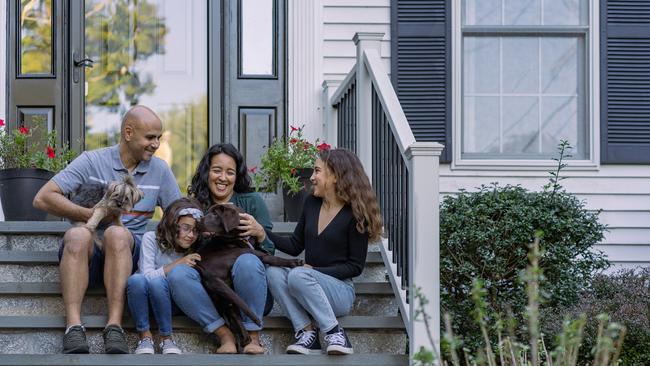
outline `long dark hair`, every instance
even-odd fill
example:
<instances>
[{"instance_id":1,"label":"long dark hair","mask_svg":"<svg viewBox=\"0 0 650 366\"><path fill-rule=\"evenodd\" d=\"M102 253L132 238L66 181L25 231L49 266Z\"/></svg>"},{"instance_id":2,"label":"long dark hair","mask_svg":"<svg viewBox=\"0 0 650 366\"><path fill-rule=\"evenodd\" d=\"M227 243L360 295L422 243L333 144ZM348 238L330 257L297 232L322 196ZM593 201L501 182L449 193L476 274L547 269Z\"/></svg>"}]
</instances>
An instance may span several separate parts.
<instances>
[{"instance_id":1,"label":"long dark hair","mask_svg":"<svg viewBox=\"0 0 650 366\"><path fill-rule=\"evenodd\" d=\"M194 208L200 210L202 209L200 203L192 198L184 197L174 201L165 208L162 218L157 227L156 234L156 240L159 247L162 251L171 250L175 249L175 245L179 230L178 226L179 212L186 208ZM197 226L199 224L197 219Z\"/></svg>"},{"instance_id":2,"label":"long dark hair","mask_svg":"<svg viewBox=\"0 0 650 366\"><path fill-rule=\"evenodd\" d=\"M358 232L368 234L371 241L375 241L379 239L382 233L382 219L379 206L375 193L359 159L352 151L342 148L323 150L319 153L319 157L336 178L335 192L338 198L346 204L350 205L357 223L356 227Z\"/></svg>"},{"instance_id":3,"label":"long dark hair","mask_svg":"<svg viewBox=\"0 0 650 366\"><path fill-rule=\"evenodd\" d=\"M208 184L211 160L213 156L223 153L233 158L236 164L236 178L234 187L234 191L238 193L245 193L253 191L251 179L248 173L247 167L243 156L238 149L229 143L220 143L211 146L201 159L191 180L191 184L188 188L188 195L197 199L206 209L213 204Z\"/></svg>"}]
</instances>

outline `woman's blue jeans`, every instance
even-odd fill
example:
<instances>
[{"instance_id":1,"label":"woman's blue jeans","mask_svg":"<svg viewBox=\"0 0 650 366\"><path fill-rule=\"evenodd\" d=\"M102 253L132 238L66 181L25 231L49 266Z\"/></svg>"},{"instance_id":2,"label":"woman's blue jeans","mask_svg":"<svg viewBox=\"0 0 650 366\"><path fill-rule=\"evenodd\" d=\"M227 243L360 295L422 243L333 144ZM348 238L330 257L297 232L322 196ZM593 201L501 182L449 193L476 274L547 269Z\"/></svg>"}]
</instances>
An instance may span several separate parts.
<instances>
[{"instance_id":1,"label":"woman's blue jeans","mask_svg":"<svg viewBox=\"0 0 650 366\"><path fill-rule=\"evenodd\" d=\"M139 332L150 330L149 317L149 305L150 305L159 328L160 335L165 336L170 336L172 332L171 318L175 308L172 303L169 285L166 277L158 277L148 280L143 274L137 273L130 276L127 283L127 294L128 306L135 323L136 329Z\"/></svg>"},{"instance_id":2,"label":"woman's blue jeans","mask_svg":"<svg viewBox=\"0 0 650 366\"><path fill-rule=\"evenodd\" d=\"M355 290L351 279L343 281L310 268L298 267L291 269L284 267L268 267L267 272L268 283L272 294L290 320L296 332L303 329L311 323L310 315L316 321L317 325L322 331L326 332L338 325L337 317L347 315L350 311L355 299Z\"/></svg>"},{"instance_id":3,"label":"woman's blue jeans","mask_svg":"<svg viewBox=\"0 0 650 366\"><path fill-rule=\"evenodd\" d=\"M167 275L173 300L183 313L201 325L205 332L211 333L226 323L217 311L202 284L199 273L193 268L186 265L177 265ZM255 255L246 253L238 257L234 264L231 272L234 290L250 308L261 321L266 301L267 287L265 266ZM242 313L242 319L245 329L249 331L257 331L263 329Z\"/></svg>"}]
</instances>

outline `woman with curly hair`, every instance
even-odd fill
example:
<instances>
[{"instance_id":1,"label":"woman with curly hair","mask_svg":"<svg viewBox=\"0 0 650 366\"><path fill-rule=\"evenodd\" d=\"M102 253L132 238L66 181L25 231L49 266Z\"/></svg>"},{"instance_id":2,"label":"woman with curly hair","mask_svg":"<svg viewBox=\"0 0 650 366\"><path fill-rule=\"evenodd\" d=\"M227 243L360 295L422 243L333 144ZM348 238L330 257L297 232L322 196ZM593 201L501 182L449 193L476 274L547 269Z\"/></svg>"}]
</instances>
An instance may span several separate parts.
<instances>
[{"instance_id":1,"label":"woman with curly hair","mask_svg":"<svg viewBox=\"0 0 650 366\"><path fill-rule=\"evenodd\" d=\"M284 252L295 256L305 251L305 266L295 268L269 267L267 271L267 279L272 294L291 321L295 331L296 342L287 347L287 353L310 354L322 352L318 335L319 327L325 334L328 354L353 354L353 348L344 330L338 325L337 317L348 315L354 302L355 292L352 278L361 274L365 264L368 242L380 240L382 221L377 199L361 163L356 155L347 149L321 150L315 164L311 178L313 193L305 200L302 215L291 237L284 237L267 232L276 247Z\"/></svg>"},{"instance_id":2,"label":"woman with curly hair","mask_svg":"<svg viewBox=\"0 0 650 366\"><path fill-rule=\"evenodd\" d=\"M253 237L260 246L272 254L274 250L274 244L266 235L265 229L273 229L268 210L261 196L251 188L251 182L243 156L231 143L214 144L205 154L199 164L188 188L188 194L198 200L205 210L215 203L232 203L247 212L240 215L240 225L241 235ZM169 274L172 297L182 311L200 324L206 332L216 334L220 341L217 353L237 353L237 348L233 334L213 305L199 310L199 304L193 300L195 296L207 296L207 292L202 287L199 273L190 266L177 266ZM267 294L266 269L262 262L254 254L243 254L235 261L231 273L234 290L261 320L270 310L274 301ZM259 334L262 328L252 321L249 317L242 313L242 322L252 341L243 347L243 352L249 354L260 354L264 353ZM188 297L188 287L193 289Z\"/></svg>"},{"instance_id":3,"label":"woman with curly hair","mask_svg":"<svg viewBox=\"0 0 650 366\"><path fill-rule=\"evenodd\" d=\"M180 198L169 205L165 210L162 218L155 231L148 232L143 235L138 266L138 272L129 277L126 288L129 309L134 320L139 340L135 354L151 354L155 353L152 334L150 330L149 315L150 304L159 329L160 341L160 349L162 354L178 354L182 352L172 339L172 314L178 310L171 299L168 275L176 266L183 265L193 267L200 256L195 253L190 253L190 248L198 238L198 230L197 225L203 215L201 207L197 201L187 198ZM201 307L212 306L211 299L207 298L192 298Z\"/></svg>"}]
</instances>

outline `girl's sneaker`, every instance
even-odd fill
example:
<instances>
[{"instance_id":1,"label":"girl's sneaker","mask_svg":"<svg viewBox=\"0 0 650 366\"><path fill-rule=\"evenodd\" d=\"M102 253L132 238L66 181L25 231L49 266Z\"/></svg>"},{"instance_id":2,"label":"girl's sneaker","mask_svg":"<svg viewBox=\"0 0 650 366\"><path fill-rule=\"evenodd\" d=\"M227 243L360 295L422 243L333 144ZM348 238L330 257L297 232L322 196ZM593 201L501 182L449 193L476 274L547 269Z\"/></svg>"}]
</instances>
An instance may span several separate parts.
<instances>
[{"instance_id":1,"label":"girl's sneaker","mask_svg":"<svg viewBox=\"0 0 650 366\"><path fill-rule=\"evenodd\" d=\"M297 332L295 336L296 342L292 344L287 347L286 352L290 354L301 354L305 355L312 354L321 354L321 347L318 336L318 331L316 328L315 330L307 331L301 330Z\"/></svg>"},{"instance_id":2,"label":"girl's sneaker","mask_svg":"<svg viewBox=\"0 0 650 366\"><path fill-rule=\"evenodd\" d=\"M154 354L155 352L153 343L151 338L147 337L145 337L139 341L137 346L134 352L136 354Z\"/></svg>"},{"instance_id":3,"label":"girl's sneaker","mask_svg":"<svg viewBox=\"0 0 650 366\"><path fill-rule=\"evenodd\" d=\"M344 355L353 354L353 349L348 337L343 328L339 327L338 331L331 334L327 334L324 338L328 345L326 351L328 355Z\"/></svg>"},{"instance_id":4,"label":"girl's sneaker","mask_svg":"<svg viewBox=\"0 0 650 366\"><path fill-rule=\"evenodd\" d=\"M178 346L175 343L172 338L167 338L161 342L160 347L162 351L162 354L182 354L182 352Z\"/></svg>"}]
</instances>

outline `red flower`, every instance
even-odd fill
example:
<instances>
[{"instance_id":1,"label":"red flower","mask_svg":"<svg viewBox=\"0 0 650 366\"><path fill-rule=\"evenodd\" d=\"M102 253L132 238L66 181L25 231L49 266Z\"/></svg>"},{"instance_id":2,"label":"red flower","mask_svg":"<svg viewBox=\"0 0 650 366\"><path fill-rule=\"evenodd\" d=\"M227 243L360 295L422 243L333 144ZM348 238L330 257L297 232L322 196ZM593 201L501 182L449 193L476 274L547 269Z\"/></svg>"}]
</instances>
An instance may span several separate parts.
<instances>
[{"instance_id":1,"label":"red flower","mask_svg":"<svg viewBox=\"0 0 650 366\"><path fill-rule=\"evenodd\" d=\"M295 176L297 172L296 168L292 168L291 171L291 175L294 176Z\"/></svg>"},{"instance_id":2,"label":"red flower","mask_svg":"<svg viewBox=\"0 0 650 366\"><path fill-rule=\"evenodd\" d=\"M299 131L299 128L293 127L295 126L290 126L291 130L291 132Z\"/></svg>"},{"instance_id":3,"label":"red flower","mask_svg":"<svg viewBox=\"0 0 650 366\"><path fill-rule=\"evenodd\" d=\"M3 119L0 119L0 127L5 126L5 124Z\"/></svg>"},{"instance_id":4,"label":"red flower","mask_svg":"<svg viewBox=\"0 0 650 366\"><path fill-rule=\"evenodd\" d=\"M293 138L288 141L292 144L294 144L298 142L298 139L294 138Z\"/></svg>"},{"instance_id":5,"label":"red flower","mask_svg":"<svg viewBox=\"0 0 650 366\"><path fill-rule=\"evenodd\" d=\"M47 149L46 148L48 158L52 159L55 158L55 151L52 147L48 146Z\"/></svg>"},{"instance_id":6,"label":"red flower","mask_svg":"<svg viewBox=\"0 0 650 366\"><path fill-rule=\"evenodd\" d=\"M314 145L310 144L312 143L306 142L305 142L304 146L304 150L307 150Z\"/></svg>"},{"instance_id":7,"label":"red flower","mask_svg":"<svg viewBox=\"0 0 650 366\"><path fill-rule=\"evenodd\" d=\"M29 133L29 129L23 126L19 128L19 132L24 135L27 135Z\"/></svg>"},{"instance_id":8,"label":"red flower","mask_svg":"<svg viewBox=\"0 0 650 366\"><path fill-rule=\"evenodd\" d=\"M255 174L257 170L257 167L255 166L250 168L249 167L249 172Z\"/></svg>"},{"instance_id":9,"label":"red flower","mask_svg":"<svg viewBox=\"0 0 650 366\"><path fill-rule=\"evenodd\" d=\"M320 144L317 147L319 151L329 150L331 147L332 146L324 142Z\"/></svg>"}]
</instances>

